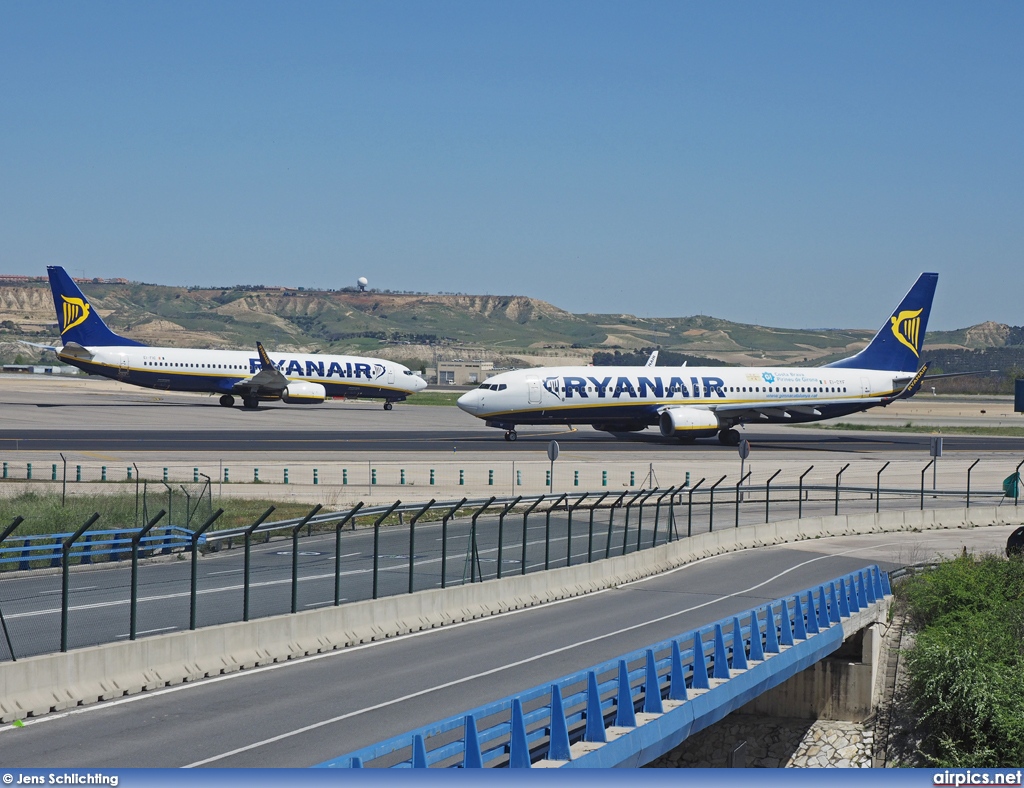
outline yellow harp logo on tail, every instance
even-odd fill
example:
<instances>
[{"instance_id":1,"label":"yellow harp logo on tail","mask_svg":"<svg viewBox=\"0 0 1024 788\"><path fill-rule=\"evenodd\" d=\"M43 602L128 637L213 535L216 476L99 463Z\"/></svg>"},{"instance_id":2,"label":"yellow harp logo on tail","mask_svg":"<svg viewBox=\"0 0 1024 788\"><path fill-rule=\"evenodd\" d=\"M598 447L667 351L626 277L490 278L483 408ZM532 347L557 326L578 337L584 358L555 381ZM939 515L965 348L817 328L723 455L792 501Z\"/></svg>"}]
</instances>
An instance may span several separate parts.
<instances>
[{"instance_id":1,"label":"yellow harp logo on tail","mask_svg":"<svg viewBox=\"0 0 1024 788\"><path fill-rule=\"evenodd\" d=\"M915 356L919 357L918 346L919 348L921 315L923 308L915 311L905 310L890 318L892 331L896 339L911 350Z\"/></svg>"},{"instance_id":2,"label":"yellow harp logo on tail","mask_svg":"<svg viewBox=\"0 0 1024 788\"><path fill-rule=\"evenodd\" d=\"M61 334L65 333L69 330L81 324L89 317L90 311L90 305L84 299L64 296L61 296L63 303L63 326Z\"/></svg>"}]
</instances>

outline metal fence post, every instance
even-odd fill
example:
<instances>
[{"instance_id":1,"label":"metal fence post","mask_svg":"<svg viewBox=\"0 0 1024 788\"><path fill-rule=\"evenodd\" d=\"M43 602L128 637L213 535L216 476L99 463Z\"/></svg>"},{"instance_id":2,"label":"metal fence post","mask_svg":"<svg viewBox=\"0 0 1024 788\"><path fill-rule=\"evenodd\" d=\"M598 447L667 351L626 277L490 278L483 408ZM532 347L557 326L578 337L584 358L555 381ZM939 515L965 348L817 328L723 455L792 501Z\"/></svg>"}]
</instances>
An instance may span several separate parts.
<instances>
[{"instance_id":1,"label":"metal fence post","mask_svg":"<svg viewBox=\"0 0 1024 788\"><path fill-rule=\"evenodd\" d=\"M766 481L766 497L765 522L768 523L769 521L770 493L770 483L780 474L782 469L779 469Z\"/></svg>"},{"instance_id":2,"label":"metal fence post","mask_svg":"<svg viewBox=\"0 0 1024 788\"><path fill-rule=\"evenodd\" d=\"M920 503L920 509L923 510L924 506L924 495L925 477L925 473L930 466L935 462L934 457L921 471Z\"/></svg>"},{"instance_id":3,"label":"metal fence post","mask_svg":"<svg viewBox=\"0 0 1024 788\"><path fill-rule=\"evenodd\" d=\"M724 475L710 487L709 514L709 533L713 531L713 518L714 496L715 489L728 475Z\"/></svg>"},{"instance_id":4,"label":"metal fence post","mask_svg":"<svg viewBox=\"0 0 1024 788\"><path fill-rule=\"evenodd\" d=\"M743 483L752 475L752 471L748 471L739 481L736 485L735 514L735 527L739 528L741 494L740 489Z\"/></svg>"},{"instance_id":5,"label":"metal fence post","mask_svg":"<svg viewBox=\"0 0 1024 788\"><path fill-rule=\"evenodd\" d=\"M100 518L100 513L94 513L74 534L62 542L61 548L62 552L62 593L61 616L61 644L60 649L62 653L67 652L68 648L69 575L69 561L70 551L75 541Z\"/></svg>"},{"instance_id":6,"label":"metal fence post","mask_svg":"<svg viewBox=\"0 0 1024 788\"><path fill-rule=\"evenodd\" d=\"M479 562L479 553L477 539L477 518L496 500L496 496L491 496L489 500L472 515L471 520L470 540L467 548L468 552L467 557L470 562L470 582L476 582L476 578ZM481 581L483 580L482 573L482 567L479 571Z\"/></svg>"},{"instance_id":7,"label":"metal fence post","mask_svg":"<svg viewBox=\"0 0 1024 788\"><path fill-rule=\"evenodd\" d=\"M251 561L251 536L258 526L263 523L276 508L271 506L250 526L244 531L244 570L243 593L243 621L249 621L249 616Z\"/></svg>"},{"instance_id":8,"label":"metal fence post","mask_svg":"<svg viewBox=\"0 0 1024 788\"><path fill-rule=\"evenodd\" d=\"M645 496L639 505L637 527L637 532L636 551L640 551L642 543L642 535L643 509L649 499L659 492L659 488L654 488Z\"/></svg>"},{"instance_id":9,"label":"metal fence post","mask_svg":"<svg viewBox=\"0 0 1024 788\"><path fill-rule=\"evenodd\" d=\"M2 609L0 609L0 627L2 627L5 639L12 661L16 661L16 657L13 648L6 622L3 616ZM3 532L0 536L0 546L11 535L24 519L23 517L17 516Z\"/></svg>"},{"instance_id":10,"label":"metal fence post","mask_svg":"<svg viewBox=\"0 0 1024 788\"><path fill-rule=\"evenodd\" d=\"M340 568L341 560L341 531L345 524L354 517L357 513L365 504L361 501L356 504L335 527L335 573L334 606L339 606L341 601L340 590L340 584L341 572ZM355 527L355 523L353 523L353 528Z\"/></svg>"},{"instance_id":11,"label":"metal fence post","mask_svg":"<svg viewBox=\"0 0 1024 788\"><path fill-rule=\"evenodd\" d=\"M589 511L588 542L588 563L592 562L593 558L593 546L594 524L594 514L595 510L600 504L610 493L610 490L601 495L595 503L588 507Z\"/></svg>"},{"instance_id":12,"label":"metal fence post","mask_svg":"<svg viewBox=\"0 0 1024 788\"><path fill-rule=\"evenodd\" d=\"M519 503L523 496L521 495L505 506L499 516L498 538L497 557L497 578L501 579L502 575L503 551L503 541L504 521L505 517L511 509Z\"/></svg>"},{"instance_id":13,"label":"metal fence post","mask_svg":"<svg viewBox=\"0 0 1024 788\"><path fill-rule=\"evenodd\" d=\"M298 591L298 535L300 531L322 508L322 504L317 504L303 519L299 524L292 529L292 568L291 591L291 613L297 613Z\"/></svg>"},{"instance_id":14,"label":"metal fence post","mask_svg":"<svg viewBox=\"0 0 1024 788\"><path fill-rule=\"evenodd\" d=\"M970 487L971 473L974 467L980 462L980 458L975 460L975 461L967 470L967 477L966 500L966 508L970 509Z\"/></svg>"},{"instance_id":15,"label":"metal fence post","mask_svg":"<svg viewBox=\"0 0 1024 788\"><path fill-rule=\"evenodd\" d=\"M798 494L798 519L802 519L802 505L804 497L803 494L803 478L815 467L812 465L799 477Z\"/></svg>"},{"instance_id":16,"label":"metal fence post","mask_svg":"<svg viewBox=\"0 0 1024 788\"><path fill-rule=\"evenodd\" d=\"M706 477L702 477L696 484L689 489L688 494L688 510L687 533L688 537L692 536L692 501L694 492L701 486L706 479Z\"/></svg>"},{"instance_id":17,"label":"metal fence post","mask_svg":"<svg viewBox=\"0 0 1024 788\"><path fill-rule=\"evenodd\" d=\"M628 530L631 511L631 507L635 504L640 497L645 494L646 490L639 490L629 501L625 507L625 519L622 543L622 550L621 555L625 555L628 542Z\"/></svg>"},{"instance_id":18,"label":"metal fence post","mask_svg":"<svg viewBox=\"0 0 1024 788\"><path fill-rule=\"evenodd\" d=\"M204 533L223 513L224 509L219 509L213 513L201 527L191 535L191 567L190 590L190 630L196 630L197 581L197 564L198 544L201 537Z\"/></svg>"},{"instance_id":19,"label":"metal fence post","mask_svg":"<svg viewBox=\"0 0 1024 788\"><path fill-rule=\"evenodd\" d=\"M417 512L411 519L409 523L409 574L408 593L414 593L414 573L415 551L415 526L418 519L430 509L437 500L431 499L428 503Z\"/></svg>"},{"instance_id":20,"label":"metal fence post","mask_svg":"<svg viewBox=\"0 0 1024 788\"><path fill-rule=\"evenodd\" d=\"M453 506L444 516L442 520L442 548L441 571L441 587L446 588L447 568L447 547L448 543L447 534L448 521L458 510L466 502L467 498L463 497L460 501Z\"/></svg>"},{"instance_id":21,"label":"metal fence post","mask_svg":"<svg viewBox=\"0 0 1024 788\"><path fill-rule=\"evenodd\" d=\"M670 495L674 496L677 486L674 485L659 496L656 502L656 510L654 527L652 539L652 547L657 546L657 540L660 517L660 509L664 498ZM668 535L671 535L670 530Z\"/></svg>"},{"instance_id":22,"label":"metal fence post","mask_svg":"<svg viewBox=\"0 0 1024 788\"><path fill-rule=\"evenodd\" d=\"M563 500L567 498L567 493L562 493L552 506L551 504L546 512L545 533L545 550L544 567L546 571L549 567L550 559L550 523L551 513L554 508L560 505Z\"/></svg>"},{"instance_id":23,"label":"metal fence post","mask_svg":"<svg viewBox=\"0 0 1024 788\"><path fill-rule=\"evenodd\" d=\"M613 534L613 530L615 509L621 507L623 501L629 490L623 492L610 508L609 513L609 519L607 537L606 539L605 558L610 557L610 548Z\"/></svg>"},{"instance_id":24,"label":"metal fence post","mask_svg":"<svg viewBox=\"0 0 1024 788\"><path fill-rule=\"evenodd\" d=\"M876 513L880 512L880 477L883 471L887 468L891 461L887 461L879 470L876 475Z\"/></svg>"},{"instance_id":25,"label":"metal fence post","mask_svg":"<svg viewBox=\"0 0 1024 788\"><path fill-rule=\"evenodd\" d=\"M373 552L372 593L372 599L378 599L379 559L379 536L381 523L402 503L397 499L393 505L373 522Z\"/></svg>"},{"instance_id":26,"label":"metal fence post","mask_svg":"<svg viewBox=\"0 0 1024 788\"><path fill-rule=\"evenodd\" d=\"M836 474L835 497L835 510L834 514L838 516L839 501L840 495L840 482L842 473L849 467L850 463L848 463Z\"/></svg>"},{"instance_id":27,"label":"metal fence post","mask_svg":"<svg viewBox=\"0 0 1024 788\"><path fill-rule=\"evenodd\" d=\"M1018 504L1020 482L1019 474L1021 466L1024 465L1024 459L1022 462L1017 465L1015 470L1016 482L1014 486L1015 493L1014 498L1014 502L1015 508Z\"/></svg>"},{"instance_id":28,"label":"metal fence post","mask_svg":"<svg viewBox=\"0 0 1024 788\"><path fill-rule=\"evenodd\" d=\"M568 509L567 522L567 543L566 566L571 566L572 532L572 520L574 511L590 494L585 492L580 497L575 504L570 505Z\"/></svg>"},{"instance_id":29,"label":"metal fence post","mask_svg":"<svg viewBox=\"0 0 1024 788\"><path fill-rule=\"evenodd\" d=\"M129 639L133 641L136 639L137 627L138 570L138 557L141 540L159 521L167 513L161 509L157 515L131 537L132 547L130 601L130 616Z\"/></svg>"}]
</instances>

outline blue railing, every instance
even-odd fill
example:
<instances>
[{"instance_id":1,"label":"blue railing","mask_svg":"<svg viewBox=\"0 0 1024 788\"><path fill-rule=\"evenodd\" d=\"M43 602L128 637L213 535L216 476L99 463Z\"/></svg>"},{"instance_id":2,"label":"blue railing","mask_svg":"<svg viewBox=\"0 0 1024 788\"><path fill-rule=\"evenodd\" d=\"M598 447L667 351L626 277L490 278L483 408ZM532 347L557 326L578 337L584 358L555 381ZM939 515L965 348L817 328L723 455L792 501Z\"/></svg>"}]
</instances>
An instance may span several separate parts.
<instances>
[{"instance_id":1,"label":"blue railing","mask_svg":"<svg viewBox=\"0 0 1024 788\"><path fill-rule=\"evenodd\" d=\"M839 648L844 638L841 622L891 594L888 576L873 565L857 572L668 640L495 702L322 763L319 768L401 767L528 767L540 760L557 762L549 765L586 767L635 766L650 762L685 739ZM608 735L609 726L620 728L613 737Z\"/></svg>"},{"instance_id":2,"label":"blue railing","mask_svg":"<svg viewBox=\"0 0 1024 788\"><path fill-rule=\"evenodd\" d=\"M25 570L40 566L39 562L48 562L51 567L59 567L63 553L63 543L74 534L68 533L54 534L40 534L17 537L18 544L6 544L0 547L0 565L18 563L18 569ZM69 553L69 558L88 565L98 558L110 561L130 560L132 553L132 539L137 530L97 530L87 532L84 537L75 543ZM193 531L182 527L170 525L157 527L141 538L139 545L140 555L155 555L159 553L169 553L177 549L190 550ZM206 538L201 537L198 543L203 544Z\"/></svg>"}]
</instances>

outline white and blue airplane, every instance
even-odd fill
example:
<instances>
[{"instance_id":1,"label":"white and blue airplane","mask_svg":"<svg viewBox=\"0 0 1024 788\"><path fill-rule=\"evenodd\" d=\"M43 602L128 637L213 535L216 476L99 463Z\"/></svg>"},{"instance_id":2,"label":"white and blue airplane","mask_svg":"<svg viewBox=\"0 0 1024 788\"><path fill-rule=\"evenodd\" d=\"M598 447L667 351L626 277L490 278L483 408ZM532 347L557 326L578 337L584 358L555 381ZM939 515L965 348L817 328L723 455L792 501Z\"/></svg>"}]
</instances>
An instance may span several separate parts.
<instances>
[{"instance_id":1,"label":"white and blue airplane","mask_svg":"<svg viewBox=\"0 0 1024 788\"><path fill-rule=\"evenodd\" d=\"M737 445L741 438L737 425L812 422L847 415L913 395L919 389L927 369L919 360L938 275L924 272L869 344L860 353L822 367L653 367L596 367L592 366L537 368L504 372L489 378L457 401L462 410L485 421L487 425L505 430L505 441L517 440L517 425L587 425L612 433L636 432L657 424L662 435L686 442L716 435L724 445Z\"/></svg>"},{"instance_id":2,"label":"white and blue airplane","mask_svg":"<svg viewBox=\"0 0 1024 788\"><path fill-rule=\"evenodd\" d=\"M384 409L391 410L394 403L426 388L426 381L401 364L379 358L317 354L289 353L272 360L259 342L255 352L247 351L152 347L118 335L111 331L66 271L57 265L47 268L63 347L50 347L62 361L94 374L150 389L220 394L220 405L233 407L237 395L245 408L257 408L259 402L279 400L291 404L318 404L330 397L384 398Z\"/></svg>"}]
</instances>

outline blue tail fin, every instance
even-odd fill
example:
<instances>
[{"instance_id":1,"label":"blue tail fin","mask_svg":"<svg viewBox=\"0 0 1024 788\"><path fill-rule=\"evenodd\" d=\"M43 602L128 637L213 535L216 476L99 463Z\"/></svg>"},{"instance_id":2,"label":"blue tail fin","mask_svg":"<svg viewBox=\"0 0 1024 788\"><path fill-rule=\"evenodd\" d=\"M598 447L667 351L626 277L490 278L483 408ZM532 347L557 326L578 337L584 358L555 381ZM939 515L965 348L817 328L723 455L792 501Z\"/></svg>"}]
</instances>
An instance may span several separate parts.
<instances>
[{"instance_id":1,"label":"blue tail fin","mask_svg":"<svg viewBox=\"0 0 1024 788\"><path fill-rule=\"evenodd\" d=\"M142 343L119 336L110 330L72 279L61 266L48 266L47 270L62 340L64 344L71 342L87 347L130 346L142 346Z\"/></svg>"},{"instance_id":2,"label":"blue tail fin","mask_svg":"<svg viewBox=\"0 0 1024 788\"><path fill-rule=\"evenodd\" d=\"M867 347L855 355L827 365L829 367L870 369L915 372L920 364L920 352L923 345L927 323L938 278L938 273L923 273Z\"/></svg>"}]
</instances>

